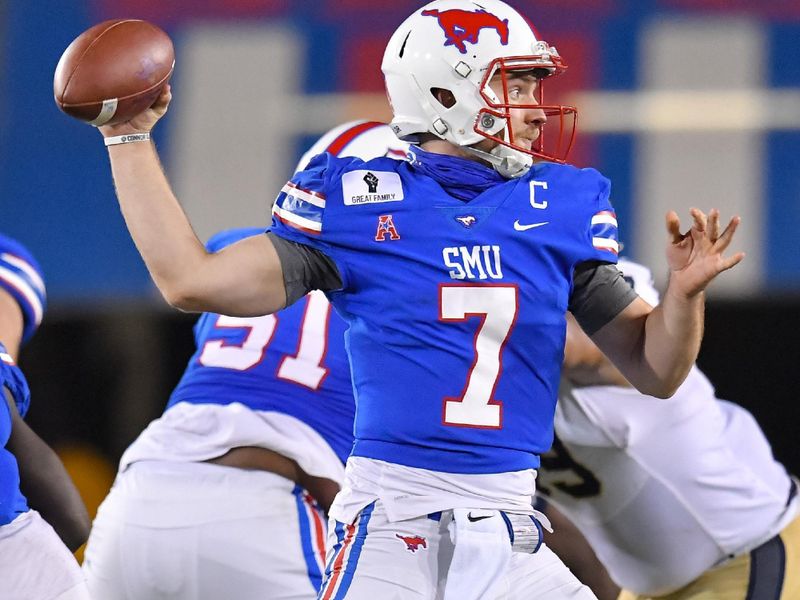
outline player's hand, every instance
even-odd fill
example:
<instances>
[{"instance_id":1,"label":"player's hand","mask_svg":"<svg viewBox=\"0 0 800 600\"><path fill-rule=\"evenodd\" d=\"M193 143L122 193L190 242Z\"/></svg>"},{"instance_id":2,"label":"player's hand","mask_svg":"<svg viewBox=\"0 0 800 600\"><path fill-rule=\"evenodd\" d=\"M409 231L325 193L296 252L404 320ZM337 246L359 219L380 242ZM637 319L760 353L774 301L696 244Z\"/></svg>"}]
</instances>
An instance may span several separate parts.
<instances>
[{"instance_id":1,"label":"player's hand","mask_svg":"<svg viewBox=\"0 0 800 600\"><path fill-rule=\"evenodd\" d=\"M728 257L722 255L730 244L741 220L737 215L731 219L724 231L720 235L720 215L718 209L712 209L707 216L696 207L690 210L693 220L692 226L687 233L681 233L679 216L672 210L666 215L666 224L671 240L667 248L667 258L670 270L670 287L672 291L688 298L702 292L718 274L735 266L745 257L744 253L740 252Z\"/></svg>"},{"instance_id":2,"label":"player's hand","mask_svg":"<svg viewBox=\"0 0 800 600\"><path fill-rule=\"evenodd\" d=\"M160 95L153 105L128 121L111 125L105 125L98 128L102 135L106 137L124 135L132 133L141 133L150 132L161 117L166 113L172 98L170 84L165 86Z\"/></svg>"}]
</instances>

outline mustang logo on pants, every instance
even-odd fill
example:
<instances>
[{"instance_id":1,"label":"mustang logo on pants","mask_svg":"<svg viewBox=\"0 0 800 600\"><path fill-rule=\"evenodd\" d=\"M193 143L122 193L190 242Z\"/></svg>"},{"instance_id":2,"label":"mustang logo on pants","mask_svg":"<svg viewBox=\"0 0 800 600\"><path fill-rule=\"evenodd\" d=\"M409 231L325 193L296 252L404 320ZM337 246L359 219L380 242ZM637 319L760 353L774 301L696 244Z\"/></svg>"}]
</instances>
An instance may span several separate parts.
<instances>
[{"instance_id":1,"label":"mustang logo on pants","mask_svg":"<svg viewBox=\"0 0 800 600\"><path fill-rule=\"evenodd\" d=\"M406 543L406 549L413 553L414 553L420 548L427 548L427 543L425 538L420 536L402 536L396 533L396 537Z\"/></svg>"}]
</instances>

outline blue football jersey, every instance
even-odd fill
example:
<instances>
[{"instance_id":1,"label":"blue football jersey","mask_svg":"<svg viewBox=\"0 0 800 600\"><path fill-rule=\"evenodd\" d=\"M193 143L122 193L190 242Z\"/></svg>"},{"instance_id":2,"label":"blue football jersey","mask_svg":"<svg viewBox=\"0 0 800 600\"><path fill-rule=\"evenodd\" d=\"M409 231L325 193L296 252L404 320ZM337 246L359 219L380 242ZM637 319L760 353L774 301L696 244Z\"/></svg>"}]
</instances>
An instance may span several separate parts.
<instances>
[{"instance_id":1,"label":"blue football jersey","mask_svg":"<svg viewBox=\"0 0 800 600\"><path fill-rule=\"evenodd\" d=\"M273 315L251 318L239 318L204 312L193 329L197 350L190 360L183 377L171 396L168 407L180 402L227 404L238 402L255 410L280 412L301 420L320 434L343 461L349 455L353 441L354 400L348 361L344 345L345 323L334 312L324 295L318 292L310 294L295 304ZM251 228L226 231L213 237L208 244L209 251L216 251L243 238L264 233L264 229Z\"/></svg>"},{"instance_id":2,"label":"blue football jersey","mask_svg":"<svg viewBox=\"0 0 800 600\"><path fill-rule=\"evenodd\" d=\"M0 343L0 400L2 404L0 408L0 526L11 522L19 515L29 510L25 498L20 490L19 472L17 462L13 454L5 448L11 434L12 418L2 388L9 389L18 407L22 407L26 409L29 403L29 390L24 376L7 353L5 347Z\"/></svg>"},{"instance_id":3,"label":"blue football jersey","mask_svg":"<svg viewBox=\"0 0 800 600\"><path fill-rule=\"evenodd\" d=\"M596 171L549 163L536 164L525 177L494 184L468 202L456 199L411 163L378 158L368 162L320 155L282 189L273 207L273 233L319 249L336 262L344 287L328 295L349 326L346 336L358 404L353 455L439 471L459 473L496 473L538 467L540 454L551 447L555 402L565 338L565 319L575 266L584 261L617 262L616 220L609 199L610 183Z\"/></svg>"}]
</instances>

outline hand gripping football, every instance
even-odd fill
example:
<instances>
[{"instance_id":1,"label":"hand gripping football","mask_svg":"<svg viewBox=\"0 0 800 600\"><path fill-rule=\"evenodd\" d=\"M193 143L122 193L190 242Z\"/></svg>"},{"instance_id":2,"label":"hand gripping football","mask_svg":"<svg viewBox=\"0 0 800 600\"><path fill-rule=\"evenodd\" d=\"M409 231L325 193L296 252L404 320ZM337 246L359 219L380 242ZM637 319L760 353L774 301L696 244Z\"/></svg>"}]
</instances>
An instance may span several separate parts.
<instances>
[{"instance_id":1,"label":"hand gripping football","mask_svg":"<svg viewBox=\"0 0 800 600\"><path fill-rule=\"evenodd\" d=\"M141 20L111 20L95 25L78 36L64 51L55 70L54 81L55 102L62 111L71 116L95 126L124 122L150 107L168 82L174 68L174 50L170 38L164 31L152 24Z\"/></svg>"}]
</instances>

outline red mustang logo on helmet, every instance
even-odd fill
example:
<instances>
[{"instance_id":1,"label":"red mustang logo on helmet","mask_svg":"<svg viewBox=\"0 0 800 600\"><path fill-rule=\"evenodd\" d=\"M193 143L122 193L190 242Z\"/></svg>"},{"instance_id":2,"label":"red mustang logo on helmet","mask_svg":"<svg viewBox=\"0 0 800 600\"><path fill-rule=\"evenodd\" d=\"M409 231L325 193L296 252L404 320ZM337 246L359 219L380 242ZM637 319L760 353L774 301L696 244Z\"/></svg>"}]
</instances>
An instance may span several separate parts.
<instances>
[{"instance_id":1,"label":"red mustang logo on helmet","mask_svg":"<svg viewBox=\"0 0 800 600\"><path fill-rule=\"evenodd\" d=\"M501 20L496 16L482 9L473 12L459 9L441 11L435 10L426 10L421 13L422 16L432 16L437 18L440 26L444 31L446 38L445 46L455 45L463 55L467 52L465 43L477 44L480 31L485 28L494 29L498 34L503 45L508 44L508 19Z\"/></svg>"},{"instance_id":2,"label":"red mustang logo on helmet","mask_svg":"<svg viewBox=\"0 0 800 600\"><path fill-rule=\"evenodd\" d=\"M396 533L396 537L406 543L406 549L413 553L415 553L420 547L427 548L426 538L419 536L402 536Z\"/></svg>"}]
</instances>

